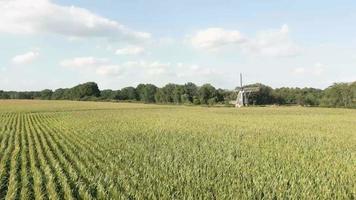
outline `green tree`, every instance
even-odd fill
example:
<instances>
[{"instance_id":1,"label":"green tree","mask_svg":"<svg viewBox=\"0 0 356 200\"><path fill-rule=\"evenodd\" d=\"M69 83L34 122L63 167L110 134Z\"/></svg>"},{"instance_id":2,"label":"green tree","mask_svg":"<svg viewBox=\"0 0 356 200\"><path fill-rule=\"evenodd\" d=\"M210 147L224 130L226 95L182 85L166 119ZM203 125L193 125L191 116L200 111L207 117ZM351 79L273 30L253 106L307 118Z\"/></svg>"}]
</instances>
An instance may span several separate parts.
<instances>
[{"instance_id":1,"label":"green tree","mask_svg":"<svg viewBox=\"0 0 356 200\"><path fill-rule=\"evenodd\" d=\"M0 99L9 99L10 97L8 93L1 90L0 91Z\"/></svg>"},{"instance_id":2,"label":"green tree","mask_svg":"<svg viewBox=\"0 0 356 200\"><path fill-rule=\"evenodd\" d=\"M258 83L249 85L245 86L247 87L258 87L259 89L259 91L258 92L254 92L250 94L249 95L249 104L251 104L262 105L275 103L274 97L273 94L273 90L271 87Z\"/></svg>"},{"instance_id":3,"label":"green tree","mask_svg":"<svg viewBox=\"0 0 356 200\"><path fill-rule=\"evenodd\" d=\"M177 104L183 103L182 102L181 96L184 94L184 87L180 85L175 85L174 89L173 90L172 98L174 103Z\"/></svg>"},{"instance_id":4,"label":"green tree","mask_svg":"<svg viewBox=\"0 0 356 200\"><path fill-rule=\"evenodd\" d=\"M69 95L70 97L68 98L75 100L79 100L85 97L99 97L100 95L100 91L96 83L92 82L86 82L88 83L80 84L70 89Z\"/></svg>"},{"instance_id":5,"label":"green tree","mask_svg":"<svg viewBox=\"0 0 356 200\"><path fill-rule=\"evenodd\" d=\"M188 99L191 103L193 103L194 97L198 95L198 87L193 83L189 82L187 83L183 86L184 94L186 94Z\"/></svg>"},{"instance_id":6,"label":"green tree","mask_svg":"<svg viewBox=\"0 0 356 200\"><path fill-rule=\"evenodd\" d=\"M101 97L101 99L110 100L115 100L119 99L120 92L119 90L117 91L112 90L108 89L104 90L102 90L100 95Z\"/></svg>"},{"instance_id":7,"label":"green tree","mask_svg":"<svg viewBox=\"0 0 356 200\"><path fill-rule=\"evenodd\" d=\"M325 88L324 95L322 100L322 104L323 106L334 107L352 107L353 103L353 98L352 84L346 83L336 83L331 86L326 89Z\"/></svg>"},{"instance_id":8,"label":"green tree","mask_svg":"<svg viewBox=\"0 0 356 200\"><path fill-rule=\"evenodd\" d=\"M139 97L139 100L146 103L154 103L155 101L155 96L157 89L157 87L155 85L151 84L139 84L136 89L137 92Z\"/></svg>"},{"instance_id":9,"label":"green tree","mask_svg":"<svg viewBox=\"0 0 356 200\"><path fill-rule=\"evenodd\" d=\"M121 88L120 95L119 99L122 100L138 100L138 97L136 89L133 87L126 87L122 89Z\"/></svg>"},{"instance_id":10,"label":"green tree","mask_svg":"<svg viewBox=\"0 0 356 200\"><path fill-rule=\"evenodd\" d=\"M48 100L52 99L52 97L53 91L48 89L44 89L46 90L43 90L39 93L41 93L41 97L39 97L43 100Z\"/></svg>"},{"instance_id":11,"label":"green tree","mask_svg":"<svg viewBox=\"0 0 356 200\"><path fill-rule=\"evenodd\" d=\"M170 84L167 84L163 87L158 89L156 94L156 98L157 102L164 103L173 103L174 101L174 91L177 85L169 83Z\"/></svg>"},{"instance_id":12,"label":"green tree","mask_svg":"<svg viewBox=\"0 0 356 200\"><path fill-rule=\"evenodd\" d=\"M216 89L210 84L205 84L201 86L198 91L199 99L201 104L208 104L208 100L214 97L216 97Z\"/></svg>"}]
</instances>

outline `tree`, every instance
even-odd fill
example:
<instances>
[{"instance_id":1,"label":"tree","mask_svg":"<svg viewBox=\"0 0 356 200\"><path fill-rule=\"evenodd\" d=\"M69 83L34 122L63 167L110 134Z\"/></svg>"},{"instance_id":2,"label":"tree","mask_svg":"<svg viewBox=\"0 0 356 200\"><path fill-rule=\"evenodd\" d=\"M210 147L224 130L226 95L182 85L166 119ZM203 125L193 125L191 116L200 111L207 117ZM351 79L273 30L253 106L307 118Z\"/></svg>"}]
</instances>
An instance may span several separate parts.
<instances>
[{"instance_id":1,"label":"tree","mask_svg":"<svg viewBox=\"0 0 356 200\"><path fill-rule=\"evenodd\" d=\"M184 87L180 85L175 85L174 89L173 90L172 98L174 103L176 104L180 104L182 101L181 97L184 93Z\"/></svg>"},{"instance_id":2,"label":"tree","mask_svg":"<svg viewBox=\"0 0 356 200\"><path fill-rule=\"evenodd\" d=\"M61 100L66 99L65 94L67 90L70 90L68 89L64 89L60 88L56 90L53 92L53 93L51 98L55 100Z\"/></svg>"},{"instance_id":3,"label":"tree","mask_svg":"<svg viewBox=\"0 0 356 200\"><path fill-rule=\"evenodd\" d=\"M193 102L191 101L190 101L187 94L183 94L182 96L181 94L181 100L183 104L190 104Z\"/></svg>"},{"instance_id":4,"label":"tree","mask_svg":"<svg viewBox=\"0 0 356 200\"><path fill-rule=\"evenodd\" d=\"M353 94L352 88L352 84L344 83L336 83L331 86L326 89L325 89L321 104L324 106L333 107L352 107L354 97Z\"/></svg>"},{"instance_id":5,"label":"tree","mask_svg":"<svg viewBox=\"0 0 356 200\"><path fill-rule=\"evenodd\" d=\"M189 82L187 83L183 86L184 94L186 94L188 99L191 103L193 103L194 97L198 95L198 87L193 83Z\"/></svg>"},{"instance_id":6,"label":"tree","mask_svg":"<svg viewBox=\"0 0 356 200\"><path fill-rule=\"evenodd\" d=\"M356 81L350 84L350 88L352 95L352 107L354 107L355 109L356 105Z\"/></svg>"},{"instance_id":7,"label":"tree","mask_svg":"<svg viewBox=\"0 0 356 200\"><path fill-rule=\"evenodd\" d=\"M222 104L225 100L225 96L227 91L222 89L218 89L217 91L216 89L216 102L221 102Z\"/></svg>"},{"instance_id":8,"label":"tree","mask_svg":"<svg viewBox=\"0 0 356 200\"><path fill-rule=\"evenodd\" d=\"M247 87L258 87L259 89L259 91L258 92L254 92L250 94L249 95L249 104L260 105L271 104L275 102L273 94L273 90L271 87L258 83L249 85L245 86Z\"/></svg>"},{"instance_id":9,"label":"tree","mask_svg":"<svg viewBox=\"0 0 356 200\"><path fill-rule=\"evenodd\" d=\"M80 84L72 88L67 88L63 89L61 88L54 91L52 95L52 99L59 100L78 100L85 99L89 100L100 96L100 91L96 83L92 82L87 82L89 83Z\"/></svg>"},{"instance_id":10,"label":"tree","mask_svg":"<svg viewBox=\"0 0 356 200\"><path fill-rule=\"evenodd\" d=\"M44 100L48 100L52 99L52 97L53 91L48 89L44 89L46 90L42 90L40 96L41 99Z\"/></svg>"},{"instance_id":11,"label":"tree","mask_svg":"<svg viewBox=\"0 0 356 200\"><path fill-rule=\"evenodd\" d=\"M135 88L133 87L126 87L122 89L121 89L119 97L120 100L138 100L138 96Z\"/></svg>"},{"instance_id":12,"label":"tree","mask_svg":"<svg viewBox=\"0 0 356 200\"><path fill-rule=\"evenodd\" d=\"M96 83L92 82L86 82L88 83L80 84L70 89L70 99L75 99L79 100L85 97L99 97L100 95L100 91Z\"/></svg>"},{"instance_id":13,"label":"tree","mask_svg":"<svg viewBox=\"0 0 356 200\"><path fill-rule=\"evenodd\" d=\"M108 89L106 90L102 90L100 95L101 97L101 99L110 100L115 100L119 98L119 94L120 92L119 90L117 91L112 90Z\"/></svg>"},{"instance_id":14,"label":"tree","mask_svg":"<svg viewBox=\"0 0 356 200\"><path fill-rule=\"evenodd\" d=\"M201 103L198 96L194 96L193 99L193 103L194 105L198 105L201 104Z\"/></svg>"},{"instance_id":15,"label":"tree","mask_svg":"<svg viewBox=\"0 0 356 200\"><path fill-rule=\"evenodd\" d=\"M210 107L211 106L216 104L217 102L217 98L215 97L211 98L207 101L207 103Z\"/></svg>"},{"instance_id":16,"label":"tree","mask_svg":"<svg viewBox=\"0 0 356 200\"><path fill-rule=\"evenodd\" d=\"M200 103L203 104L208 104L208 100L214 97L216 97L216 89L210 84L205 84L201 86L198 91Z\"/></svg>"},{"instance_id":17,"label":"tree","mask_svg":"<svg viewBox=\"0 0 356 200\"><path fill-rule=\"evenodd\" d=\"M60 88L54 91L48 89L40 91L29 91L25 92L9 91L4 91L0 90L0 99L43 99L66 100L96 100L101 99L110 100L114 99L123 100L138 100L147 103L156 103L195 104L207 104L211 105L224 102L226 105L231 101L236 101L237 91L217 89L210 84L205 84L198 88L194 83L189 82L183 85L170 83L161 88L151 84L139 84L136 88L132 87L126 87L120 90L104 90L100 91L96 83L92 82L88 82L69 88ZM292 88L284 87L274 89L265 85L257 83L247 86L255 87L259 87L259 91L249 95L249 104L253 104L262 105L275 103L280 104L296 104L306 106L349 107L356 107L356 82L350 83L336 83L324 90L312 88Z\"/></svg>"},{"instance_id":18,"label":"tree","mask_svg":"<svg viewBox=\"0 0 356 200\"><path fill-rule=\"evenodd\" d=\"M10 97L7 93L1 90L0 91L0 99L9 99Z\"/></svg>"},{"instance_id":19,"label":"tree","mask_svg":"<svg viewBox=\"0 0 356 200\"><path fill-rule=\"evenodd\" d=\"M156 94L155 95L156 101L162 103L173 103L174 101L174 91L176 87L176 84L172 84L171 83L167 84L163 87L158 89Z\"/></svg>"},{"instance_id":20,"label":"tree","mask_svg":"<svg viewBox=\"0 0 356 200\"><path fill-rule=\"evenodd\" d=\"M157 89L157 87L155 85L151 84L139 84L136 89L137 93L139 97L139 100L146 103L154 103L155 101L155 96Z\"/></svg>"}]
</instances>

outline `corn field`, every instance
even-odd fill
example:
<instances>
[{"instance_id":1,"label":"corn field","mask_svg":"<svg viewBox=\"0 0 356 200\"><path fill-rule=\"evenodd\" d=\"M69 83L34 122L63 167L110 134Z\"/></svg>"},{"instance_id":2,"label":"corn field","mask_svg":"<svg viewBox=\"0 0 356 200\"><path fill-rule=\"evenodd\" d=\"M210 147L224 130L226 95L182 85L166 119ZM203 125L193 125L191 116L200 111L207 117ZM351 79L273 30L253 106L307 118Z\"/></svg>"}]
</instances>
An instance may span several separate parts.
<instances>
[{"instance_id":1,"label":"corn field","mask_svg":"<svg viewBox=\"0 0 356 200\"><path fill-rule=\"evenodd\" d=\"M112 103L49 101L0 101L0 199L356 199L356 110L290 107L268 107L240 109Z\"/></svg>"}]
</instances>

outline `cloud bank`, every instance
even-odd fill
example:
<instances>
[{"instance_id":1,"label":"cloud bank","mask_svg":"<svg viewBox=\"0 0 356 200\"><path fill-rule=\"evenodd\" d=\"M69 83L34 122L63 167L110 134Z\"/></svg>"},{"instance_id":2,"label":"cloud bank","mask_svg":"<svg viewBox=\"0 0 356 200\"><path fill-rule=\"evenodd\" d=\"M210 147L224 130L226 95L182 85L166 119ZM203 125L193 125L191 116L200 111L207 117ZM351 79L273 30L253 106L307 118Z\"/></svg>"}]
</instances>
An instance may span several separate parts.
<instances>
[{"instance_id":1,"label":"cloud bank","mask_svg":"<svg viewBox=\"0 0 356 200\"><path fill-rule=\"evenodd\" d=\"M280 29L273 30L275 29L261 31L256 34L256 36L252 37L243 36L238 30L228 30L220 28L210 28L203 30L197 31L193 36L189 37L189 39L193 47L204 50L215 51L220 50L227 46L240 48L242 51L256 55L273 56L278 57L293 56L297 55L300 51L300 47L296 44L292 40L289 35L289 28L287 25L283 25Z\"/></svg>"},{"instance_id":2,"label":"cloud bank","mask_svg":"<svg viewBox=\"0 0 356 200\"><path fill-rule=\"evenodd\" d=\"M246 39L242 36L240 32L236 30L225 30L221 28L209 28L207 29L198 31L192 38L191 36L191 42L193 46L197 48L215 50L219 48L227 45L236 44L240 44L246 42Z\"/></svg>"},{"instance_id":3,"label":"cloud bank","mask_svg":"<svg viewBox=\"0 0 356 200\"><path fill-rule=\"evenodd\" d=\"M149 33L136 31L130 29L116 21L98 15L86 9L72 6L63 6L53 3L49 0L0 0L0 32L15 34L40 34L44 33L57 34L69 37L70 38L78 38L95 37L115 40L136 41L148 40L151 36Z\"/></svg>"},{"instance_id":4,"label":"cloud bank","mask_svg":"<svg viewBox=\"0 0 356 200\"><path fill-rule=\"evenodd\" d=\"M138 55L144 53L145 49L143 47L137 46L127 46L127 47L119 49L117 49L115 53L118 55Z\"/></svg>"},{"instance_id":5,"label":"cloud bank","mask_svg":"<svg viewBox=\"0 0 356 200\"><path fill-rule=\"evenodd\" d=\"M204 78L209 79L218 75L222 75L218 71L208 67L204 67L197 65L192 64L176 63L168 63L157 61L128 61L117 64L112 62L106 58L84 57L76 57L78 58L67 59L60 62L61 66L77 71L81 73L93 74L101 76L110 77L128 77L133 76L144 79L149 78L159 79L163 78L169 80L181 80L185 79L194 80L203 75Z\"/></svg>"},{"instance_id":6,"label":"cloud bank","mask_svg":"<svg viewBox=\"0 0 356 200\"><path fill-rule=\"evenodd\" d=\"M314 66L308 68L300 67L296 68L293 70L293 74L298 75L309 75L320 76L324 73L325 69L325 65L319 62L318 62L314 64Z\"/></svg>"},{"instance_id":7,"label":"cloud bank","mask_svg":"<svg viewBox=\"0 0 356 200\"><path fill-rule=\"evenodd\" d=\"M28 64L32 63L34 61L38 58L39 54L39 52L35 51L31 51L20 55L17 55L12 58L12 63L17 65Z\"/></svg>"}]
</instances>

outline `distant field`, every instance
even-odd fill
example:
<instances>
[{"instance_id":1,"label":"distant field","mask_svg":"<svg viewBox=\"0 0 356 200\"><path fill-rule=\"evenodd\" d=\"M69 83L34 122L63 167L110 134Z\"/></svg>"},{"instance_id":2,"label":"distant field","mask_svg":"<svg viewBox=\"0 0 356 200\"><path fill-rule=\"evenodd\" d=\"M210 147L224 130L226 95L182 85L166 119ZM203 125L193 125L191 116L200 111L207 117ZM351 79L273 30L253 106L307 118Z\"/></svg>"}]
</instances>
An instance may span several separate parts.
<instances>
[{"instance_id":1,"label":"distant field","mask_svg":"<svg viewBox=\"0 0 356 200\"><path fill-rule=\"evenodd\" d=\"M356 199L356 110L290 107L236 109L232 108L218 108L87 102L53 101L0 101L0 198L13 199L195 199Z\"/></svg>"}]
</instances>

